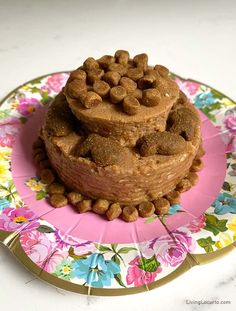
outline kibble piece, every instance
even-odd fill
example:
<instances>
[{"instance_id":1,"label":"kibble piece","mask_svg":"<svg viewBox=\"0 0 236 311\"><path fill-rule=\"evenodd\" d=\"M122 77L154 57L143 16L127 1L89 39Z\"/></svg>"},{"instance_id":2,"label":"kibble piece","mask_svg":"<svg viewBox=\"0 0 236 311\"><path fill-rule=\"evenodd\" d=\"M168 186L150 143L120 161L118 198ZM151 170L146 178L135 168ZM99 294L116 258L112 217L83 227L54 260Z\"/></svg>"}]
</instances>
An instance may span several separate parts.
<instances>
[{"instance_id":1,"label":"kibble piece","mask_svg":"<svg viewBox=\"0 0 236 311\"><path fill-rule=\"evenodd\" d=\"M191 172L198 172L202 170L204 165L202 160L200 158L196 158L196 160L195 158L190 169Z\"/></svg>"},{"instance_id":2,"label":"kibble piece","mask_svg":"<svg viewBox=\"0 0 236 311\"><path fill-rule=\"evenodd\" d=\"M69 82L66 86L66 92L68 96L75 99L79 99L80 95L87 92L87 89L86 84L84 80L77 80L77 79Z\"/></svg>"},{"instance_id":3,"label":"kibble piece","mask_svg":"<svg viewBox=\"0 0 236 311\"><path fill-rule=\"evenodd\" d=\"M115 54L116 61L120 64L125 66L126 65L128 64L129 59L129 55L128 51L122 50L117 50Z\"/></svg>"},{"instance_id":4,"label":"kibble piece","mask_svg":"<svg viewBox=\"0 0 236 311\"><path fill-rule=\"evenodd\" d=\"M70 204L75 205L83 200L83 198L81 194L76 192L71 192L67 194L67 196L69 203L72 203Z\"/></svg>"},{"instance_id":5,"label":"kibble piece","mask_svg":"<svg viewBox=\"0 0 236 311\"><path fill-rule=\"evenodd\" d=\"M128 69L126 74L128 78L133 79L131 80L136 81L142 78L143 76L143 70L140 68L130 68Z\"/></svg>"},{"instance_id":6,"label":"kibble piece","mask_svg":"<svg viewBox=\"0 0 236 311\"><path fill-rule=\"evenodd\" d=\"M124 66L120 64L115 63L111 63L108 68L109 72L110 71L118 72L122 77L127 71L127 67Z\"/></svg>"},{"instance_id":7,"label":"kibble piece","mask_svg":"<svg viewBox=\"0 0 236 311\"><path fill-rule=\"evenodd\" d=\"M127 94L133 93L137 87L137 83L131 79L127 77L121 77L120 82L119 82L121 86L125 88L127 92Z\"/></svg>"},{"instance_id":8,"label":"kibble piece","mask_svg":"<svg viewBox=\"0 0 236 311\"><path fill-rule=\"evenodd\" d=\"M34 159L35 163L39 164L40 162L46 160L47 158L47 154L44 152L40 152L42 153L37 153L34 157Z\"/></svg>"},{"instance_id":9,"label":"kibble piece","mask_svg":"<svg viewBox=\"0 0 236 311\"><path fill-rule=\"evenodd\" d=\"M51 164L49 160L47 159L45 160L41 160L39 163L39 167L42 171L42 169L50 168L51 166Z\"/></svg>"},{"instance_id":10,"label":"kibble piece","mask_svg":"<svg viewBox=\"0 0 236 311\"><path fill-rule=\"evenodd\" d=\"M105 55L103 56L99 59L97 61L102 68L106 70L108 69L109 65L115 62L115 58L113 56L109 55Z\"/></svg>"},{"instance_id":11,"label":"kibble piece","mask_svg":"<svg viewBox=\"0 0 236 311\"><path fill-rule=\"evenodd\" d=\"M80 213L84 213L89 211L92 210L92 200L88 199L84 200L81 200L83 201L77 203L76 206L78 210Z\"/></svg>"},{"instance_id":12,"label":"kibble piece","mask_svg":"<svg viewBox=\"0 0 236 311\"><path fill-rule=\"evenodd\" d=\"M204 156L206 152L205 151L202 145L203 144L201 144L196 155L196 158L199 158Z\"/></svg>"},{"instance_id":13,"label":"kibble piece","mask_svg":"<svg viewBox=\"0 0 236 311\"><path fill-rule=\"evenodd\" d=\"M98 80L93 84L93 89L97 94L103 98L107 96L109 94L110 88L109 84L104 81Z\"/></svg>"},{"instance_id":14,"label":"kibble piece","mask_svg":"<svg viewBox=\"0 0 236 311\"><path fill-rule=\"evenodd\" d=\"M189 173L186 178L189 179L189 180L193 186L197 184L199 179L198 175L197 174L193 172L189 172Z\"/></svg>"},{"instance_id":15,"label":"kibble piece","mask_svg":"<svg viewBox=\"0 0 236 311\"><path fill-rule=\"evenodd\" d=\"M195 128L197 124L198 120L196 113L194 113L191 109L184 107L185 108L181 108L177 109L170 113L168 120L169 127L169 131L175 133L180 134L184 139L188 141L192 140L195 134Z\"/></svg>"},{"instance_id":16,"label":"kibble piece","mask_svg":"<svg viewBox=\"0 0 236 311\"><path fill-rule=\"evenodd\" d=\"M155 75L146 75L148 74L144 75L141 79L138 80L138 85L139 89L147 89L152 87L153 83L156 79L154 76Z\"/></svg>"},{"instance_id":17,"label":"kibble piece","mask_svg":"<svg viewBox=\"0 0 236 311\"><path fill-rule=\"evenodd\" d=\"M143 94L142 101L145 106L151 107L156 106L160 103L161 97L160 92L158 90L154 88L150 88L143 91Z\"/></svg>"},{"instance_id":18,"label":"kibble piece","mask_svg":"<svg viewBox=\"0 0 236 311\"><path fill-rule=\"evenodd\" d=\"M112 204L111 204L109 208L106 212L106 215L109 221L113 220L117 218L121 215L122 211L122 210L119 203L114 203Z\"/></svg>"},{"instance_id":19,"label":"kibble piece","mask_svg":"<svg viewBox=\"0 0 236 311\"><path fill-rule=\"evenodd\" d=\"M105 73L103 77L103 80L107 82L111 87L116 86L119 84L120 77L121 77L119 73L117 72L109 71Z\"/></svg>"},{"instance_id":20,"label":"kibble piece","mask_svg":"<svg viewBox=\"0 0 236 311\"><path fill-rule=\"evenodd\" d=\"M137 209L133 206L127 206L123 208L122 214L121 216L124 221L129 222L133 222L137 220L138 218L138 213Z\"/></svg>"},{"instance_id":21,"label":"kibble piece","mask_svg":"<svg viewBox=\"0 0 236 311\"><path fill-rule=\"evenodd\" d=\"M180 193L178 191L174 190L173 190L170 192L166 195L165 194L165 198L169 201L170 205L179 204L180 202Z\"/></svg>"},{"instance_id":22,"label":"kibble piece","mask_svg":"<svg viewBox=\"0 0 236 311\"><path fill-rule=\"evenodd\" d=\"M132 96L126 96L123 101L123 108L125 112L129 115L133 115L137 114L140 110L141 104L140 106L139 100Z\"/></svg>"},{"instance_id":23,"label":"kibble piece","mask_svg":"<svg viewBox=\"0 0 236 311\"><path fill-rule=\"evenodd\" d=\"M94 212L101 215L104 214L105 214L109 207L109 202L106 200L102 199L98 199L93 205L92 208L93 212Z\"/></svg>"},{"instance_id":24,"label":"kibble piece","mask_svg":"<svg viewBox=\"0 0 236 311\"><path fill-rule=\"evenodd\" d=\"M163 132L155 132L144 136L139 140L139 144L140 152L141 156L151 156L155 154L168 155L172 155L180 153L186 150L186 142L183 137L177 134L165 131Z\"/></svg>"},{"instance_id":25,"label":"kibble piece","mask_svg":"<svg viewBox=\"0 0 236 311\"><path fill-rule=\"evenodd\" d=\"M147 68L148 62L148 58L147 54L144 53L136 55L133 59L134 64L139 68L145 71Z\"/></svg>"},{"instance_id":26,"label":"kibble piece","mask_svg":"<svg viewBox=\"0 0 236 311\"><path fill-rule=\"evenodd\" d=\"M192 186L192 185L189 179L185 178L181 180L180 183L177 184L176 189L178 191L182 193L183 192L185 192L189 190Z\"/></svg>"},{"instance_id":27,"label":"kibble piece","mask_svg":"<svg viewBox=\"0 0 236 311\"><path fill-rule=\"evenodd\" d=\"M111 102L115 104L121 102L125 97L127 93L125 88L121 86L115 86L110 89L110 94Z\"/></svg>"},{"instance_id":28,"label":"kibble piece","mask_svg":"<svg viewBox=\"0 0 236 311\"><path fill-rule=\"evenodd\" d=\"M40 177L43 183L47 184L51 184L55 179L55 177L52 171L53 170L47 169L43 169L40 173Z\"/></svg>"},{"instance_id":29,"label":"kibble piece","mask_svg":"<svg viewBox=\"0 0 236 311\"><path fill-rule=\"evenodd\" d=\"M118 143L114 140L110 138L106 138L101 136L97 134L90 134L80 145L78 149L78 155L83 157L87 156L91 156L94 162L98 165L103 167L106 166L115 164L124 159L124 155L125 155L123 147Z\"/></svg>"},{"instance_id":30,"label":"kibble piece","mask_svg":"<svg viewBox=\"0 0 236 311\"><path fill-rule=\"evenodd\" d=\"M164 198L161 198L154 200L153 203L155 207L155 213L158 215L164 215L168 213L170 206L170 204L168 200Z\"/></svg>"},{"instance_id":31,"label":"kibble piece","mask_svg":"<svg viewBox=\"0 0 236 311\"><path fill-rule=\"evenodd\" d=\"M154 68L154 70L157 70L160 75L164 78L168 76L169 74L169 70L164 66L160 65L156 65Z\"/></svg>"},{"instance_id":32,"label":"kibble piece","mask_svg":"<svg viewBox=\"0 0 236 311\"><path fill-rule=\"evenodd\" d=\"M99 68L97 69L96 69L88 71L88 82L91 84L95 83L95 81L99 80L103 77L104 73L104 70Z\"/></svg>"},{"instance_id":33,"label":"kibble piece","mask_svg":"<svg viewBox=\"0 0 236 311\"><path fill-rule=\"evenodd\" d=\"M154 76L152 77L156 79L155 80L159 78L160 76L158 72L159 71L157 71L153 69L148 69L145 71L145 75L149 75Z\"/></svg>"},{"instance_id":34,"label":"kibble piece","mask_svg":"<svg viewBox=\"0 0 236 311\"><path fill-rule=\"evenodd\" d=\"M79 69L72 71L69 77L69 80L67 81L71 81L76 79L86 81L86 76L87 76L85 71L80 69Z\"/></svg>"},{"instance_id":35,"label":"kibble piece","mask_svg":"<svg viewBox=\"0 0 236 311\"><path fill-rule=\"evenodd\" d=\"M76 122L76 119L71 110L66 100L65 96L61 93L59 93L49 107L46 115L44 128L49 135L54 136L65 136L72 132L74 130ZM81 81L79 80L73 80L76 81Z\"/></svg>"},{"instance_id":36,"label":"kibble piece","mask_svg":"<svg viewBox=\"0 0 236 311\"><path fill-rule=\"evenodd\" d=\"M52 194L54 195L50 196L50 204L54 207L59 208L64 206L67 205L68 201L66 197L64 195L60 194Z\"/></svg>"},{"instance_id":37,"label":"kibble piece","mask_svg":"<svg viewBox=\"0 0 236 311\"><path fill-rule=\"evenodd\" d=\"M65 190L65 186L59 183L55 182L54 182L50 184L48 188L48 193L51 194L64 194Z\"/></svg>"},{"instance_id":38,"label":"kibble piece","mask_svg":"<svg viewBox=\"0 0 236 311\"><path fill-rule=\"evenodd\" d=\"M94 58L90 57L88 58L84 61L83 66L85 69L87 71L99 69L99 64Z\"/></svg>"},{"instance_id":39,"label":"kibble piece","mask_svg":"<svg viewBox=\"0 0 236 311\"><path fill-rule=\"evenodd\" d=\"M142 217L149 217L153 215L155 211L155 207L153 203L149 202L144 202L140 204L139 203L138 212L139 210L139 215Z\"/></svg>"},{"instance_id":40,"label":"kibble piece","mask_svg":"<svg viewBox=\"0 0 236 311\"><path fill-rule=\"evenodd\" d=\"M137 88L136 90L135 88L135 90L131 95L136 98L137 98L137 99L141 104L142 102L142 98L143 94L142 90L141 90Z\"/></svg>"},{"instance_id":41,"label":"kibble piece","mask_svg":"<svg viewBox=\"0 0 236 311\"><path fill-rule=\"evenodd\" d=\"M99 142L94 143L91 147L91 154L92 158L97 165L104 167L104 166L113 165L117 164L120 161L124 159L125 154L123 148L115 140L108 138L104 138Z\"/></svg>"},{"instance_id":42,"label":"kibble piece","mask_svg":"<svg viewBox=\"0 0 236 311\"><path fill-rule=\"evenodd\" d=\"M44 147L44 143L42 139L38 137L37 139L33 144L33 149L43 148Z\"/></svg>"},{"instance_id":43,"label":"kibble piece","mask_svg":"<svg viewBox=\"0 0 236 311\"><path fill-rule=\"evenodd\" d=\"M96 93L92 91L88 91L90 92L87 92L86 96L82 97L81 98L81 102L84 107L89 109L97 106L102 102L102 98Z\"/></svg>"}]
</instances>

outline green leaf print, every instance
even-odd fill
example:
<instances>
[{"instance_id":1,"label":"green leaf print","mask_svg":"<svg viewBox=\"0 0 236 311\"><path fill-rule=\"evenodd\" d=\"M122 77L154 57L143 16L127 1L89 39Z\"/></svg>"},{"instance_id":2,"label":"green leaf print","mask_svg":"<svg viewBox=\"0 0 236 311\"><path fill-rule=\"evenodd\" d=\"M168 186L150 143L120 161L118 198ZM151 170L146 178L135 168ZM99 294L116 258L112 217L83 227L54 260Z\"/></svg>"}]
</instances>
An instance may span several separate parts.
<instances>
[{"instance_id":1,"label":"green leaf print","mask_svg":"<svg viewBox=\"0 0 236 311\"><path fill-rule=\"evenodd\" d=\"M0 110L0 119L4 119L10 116L11 114L11 110L10 109L6 109L4 110Z\"/></svg>"},{"instance_id":2,"label":"green leaf print","mask_svg":"<svg viewBox=\"0 0 236 311\"><path fill-rule=\"evenodd\" d=\"M112 251L112 249L106 246L100 244L94 243L94 244L97 249L98 250L102 252L108 252Z\"/></svg>"},{"instance_id":3,"label":"green leaf print","mask_svg":"<svg viewBox=\"0 0 236 311\"><path fill-rule=\"evenodd\" d=\"M44 198L45 198L47 193L44 191L38 191L36 194L36 200L40 200Z\"/></svg>"},{"instance_id":4,"label":"green leaf print","mask_svg":"<svg viewBox=\"0 0 236 311\"><path fill-rule=\"evenodd\" d=\"M119 249L117 253L122 254L126 254L130 252L130 251L134 251L135 250L136 252L136 248L132 247L123 247Z\"/></svg>"},{"instance_id":5,"label":"green leaf print","mask_svg":"<svg viewBox=\"0 0 236 311\"><path fill-rule=\"evenodd\" d=\"M40 225L37 229L39 232L44 233L53 233L54 231L54 229L46 225Z\"/></svg>"},{"instance_id":6,"label":"green leaf print","mask_svg":"<svg viewBox=\"0 0 236 311\"><path fill-rule=\"evenodd\" d=\"M115 274L114 277L118 284L123 287L126 287L122 280L121 274L119 273L117 274Z\"/></svg>"},{"instance_id":7,"label":"green leaf print","mask_svg":"<svg viewBox=\"0 0 236 311\"><path fill-rule=\"evenodd\" d=\"M118 244L111 244L111 247L114 252L116 252L116 247L117 249Z\"/></svg>"},{"instance_id":8,"label":"green leaf print","mask_svg":"<svg viewBox=\"0 0 236 311\"><path fill-rule=\"evenodd\" d=\"M228 230L226 226L227 220L228 219L224 219L220 220L216 217L213 215L206 214L206 227L205 225L204 229L211 232L216 236L220 232L224 232Z\"/></svg>"},{"instance_id":9,"label":"green leaf print","mask_svg":"<svg viewBox=\"0 0 236 311\"><path fill-rule=\"evenodd\" d=\"M153 215L155 216L151 216L145 220L144 224L147 224L152 222L156 220L158 217L157 215Z\"/></svg>"},{"instance_id":10,"label":"green leaf print","mask_svg":"<svg viewBox=\"0 0 236 311\"><path fill-rule=\"evenodd\" d=\"M230 185L226 180L223 184L222 189L223 187L223 190L227 191L231 191L231 189Z\"/></svg>"},{"instance_id":11,"label":"green leaf print","mask_svg":"<svg viewBox=\"0 0 236 311\"><path fill-rule=\"evenodd\" d=\"M144 257L142 257L139 265L139 268L147 272L155 272L160 265L160 264L157 260L155 255L152 256L152 257L148 259Z\"/></svg>"},{"instance_id":12,"label":"green leaf print","mask_svg":"<svg viewBox=\"0 0 236 311\"><path fill-rule=\"evenodd\" d=\"M215 240L214 242L210 236L206 238L201 238L197 240L198 245L204 249L206 253L213 252L213 247L211 246L215 244Z\"/></svg>"},{"instance_id":13,"label":"green leaf print","mask_svg":"<svg viewBox=\"0 0 236 311\"><path fill-rule=\"evenodd\" d=\"M118 256L117 255L113 255L111 258L111 260L118 264L119 266L121 262Z\"/></svg>"}]
</instances>

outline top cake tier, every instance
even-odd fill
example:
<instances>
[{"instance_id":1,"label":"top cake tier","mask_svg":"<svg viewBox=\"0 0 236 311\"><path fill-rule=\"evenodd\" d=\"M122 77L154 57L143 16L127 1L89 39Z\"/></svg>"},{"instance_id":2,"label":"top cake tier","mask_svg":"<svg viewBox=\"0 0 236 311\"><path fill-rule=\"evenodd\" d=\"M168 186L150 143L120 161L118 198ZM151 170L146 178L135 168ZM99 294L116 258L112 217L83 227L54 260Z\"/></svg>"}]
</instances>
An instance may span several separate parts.
<instances>
[{"instance_id":1,"label":"top cake tier","mask_svg":"<svg viewBox=\"0 0 236 311\"><path fill-rule=\"evenodd\" d=\"M117 140L122 146L134 146L139 138L154 131L165 131L167 118L172 107L179 97L179 89L176 83L170 78L168 69L163 66L159 65L152 67L148 65L148 58L146 54L140 54L131 59L128 52L119 50L115 54L115 56L106 55L97 60L90 58L86 59L83 66L72 72L64 89L64 93L71 109L75 116L80 120L82 125L88 132L97 133L102 136L113 138Z\"/></svg>"}]
</instances>

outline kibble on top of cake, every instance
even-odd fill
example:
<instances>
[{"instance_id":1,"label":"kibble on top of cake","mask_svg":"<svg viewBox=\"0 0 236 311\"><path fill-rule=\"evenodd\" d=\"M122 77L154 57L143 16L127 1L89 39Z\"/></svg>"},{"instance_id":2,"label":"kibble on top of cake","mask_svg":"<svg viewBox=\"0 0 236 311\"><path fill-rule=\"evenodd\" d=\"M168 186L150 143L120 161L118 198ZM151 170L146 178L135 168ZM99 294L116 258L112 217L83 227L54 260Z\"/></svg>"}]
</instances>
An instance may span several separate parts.
<instances>
[{"instance_id":1,"label":"kibble on top of cake","mask_svg":"<svg viewBox=\"0 0 236 311\"><path fill-rule=\"evenodd\" d=\"M124 114L132 116L139 113L142 106L149 107L157 107L163 99L173 98L176 93L176 86L169 77L169 70L165 67L161 65L150 66L148 63L148 56L144 53L136 55L132 60L127 51L121 50L117 50L114 56L109 55L105 55L96 60L92 57L87 58L84 62L82 66L72 72L64 89L65 95L69 98L75 100L85 108L90 109L98 106L103 102L110 104L116 105L116 109L120 109Z\"/></svg>"}]
</instances>

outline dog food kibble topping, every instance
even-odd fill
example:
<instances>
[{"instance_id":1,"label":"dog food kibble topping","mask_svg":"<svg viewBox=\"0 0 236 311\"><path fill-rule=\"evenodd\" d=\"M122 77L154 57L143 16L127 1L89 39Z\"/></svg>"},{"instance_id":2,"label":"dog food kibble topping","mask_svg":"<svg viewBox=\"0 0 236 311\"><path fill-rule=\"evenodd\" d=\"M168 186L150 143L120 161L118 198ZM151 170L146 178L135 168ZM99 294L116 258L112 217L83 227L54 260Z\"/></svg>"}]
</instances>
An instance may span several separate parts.
<instances>
[{"instance_id":1,"label":"dog food kibble topping","mask_svg":"<svg viewBox=\"0 0 236 311\"><path fill-rule=\"evenodd\" d=\"M87 58L83 64L83 66L72 72L67 82L64 93L67 97L80 102L84 107L89 108L97 107L100 103L104 102L115 104L122 104L116 108L122 110L124 114L131 115L140 113L140 106L153 107L158 106L163 96L171 96L165 92L171 87L168 76L169 72L166 67L159 65L153 67L148 65L148 57L146 53L139 54L130 59L129 52L122 50L117 50L114 56L110 55L105 55L96 60L91 57ZM135 108L130 108L131 101L126 99L126 95L131 95L139 100L141 106L135 105ZM87 94L92 91L100 97L95 97L95 95Z\"/></svg>"}]
</instances>

